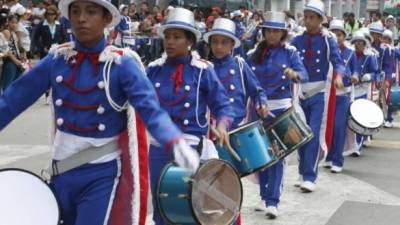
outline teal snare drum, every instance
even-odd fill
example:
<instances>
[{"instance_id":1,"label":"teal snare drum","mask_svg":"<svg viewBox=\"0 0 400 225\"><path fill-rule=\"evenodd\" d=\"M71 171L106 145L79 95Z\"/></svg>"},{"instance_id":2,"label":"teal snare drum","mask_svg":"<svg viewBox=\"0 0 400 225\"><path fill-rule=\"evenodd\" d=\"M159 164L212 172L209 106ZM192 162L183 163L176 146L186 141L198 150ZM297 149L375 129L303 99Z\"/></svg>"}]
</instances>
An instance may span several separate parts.
<instances>
[{"instance_id":1,"label":"teal snare drum","mask_svg":"<svg viewBox=\"0 0 400 225\"><path fill-rule=\"evenodd\" d=\"M391 88L391 92L389 108L394 111L400 109L400 87L398 86L392 86Z\"/></svg>"},{"instance_id":2,"label":"teal snare drum","mask_svg":"<svg viewBox=\"0 0 400 225\"><path fill-rule=\"evenodd\" d=\"M231 145L234 150L240 158L240 161L236 160L231 154L228 150L226 146L221 147L216 143L216 147L220 158L229 162L237 170L241 177L245 176L263 169L268 167L272 165L277 162L277 159L272 148L270 141L265 131L261 121L256 121L251 123L241 126L229 132Z\"/></svg>"},{"instance_id":3,"label":"teal snare drum","mask_svg":"<svg viewBox=\"0 0 400 225\"><path fill-rule=\"evenodd\" d=\"M279 146L279 151L276 153L278 158L281 159L285 158L289 154L303 146L313 138L313 134L311 128L303 121L298 113L291 107L275 118L269 123L265 127L266 132L273 144Z\"/></svg>"},{"instance_id":4,"label":"teal snare drum","mask_svg":"<svg viewBox=\"0 0 400 225\"><path fill-rule=\"evenodd\" d=\"M235 170L230 164L222 160L213 159L207 161L199 167L195 174L192 173L183 168L177 166L173 163L167 164L162 173L159 180L157 190L157 196L158 206L163 217L168 224L191 225L197 224L206 225L231 225L238 215L242 202L242 185L240 179Z\"/></svg>"}]
</instances>

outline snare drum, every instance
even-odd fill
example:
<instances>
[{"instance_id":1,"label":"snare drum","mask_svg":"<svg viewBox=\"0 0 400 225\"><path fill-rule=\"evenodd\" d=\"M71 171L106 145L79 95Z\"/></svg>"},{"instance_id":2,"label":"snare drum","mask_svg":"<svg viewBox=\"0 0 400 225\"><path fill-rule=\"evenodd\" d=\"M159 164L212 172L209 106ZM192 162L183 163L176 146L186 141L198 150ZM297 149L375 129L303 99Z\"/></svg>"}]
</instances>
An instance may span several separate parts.
<instances>
[{"instance_id":1,"label":"snare drum","mask_svg":"<svg viewBox=\"0 0 400 225\"><path fill-rule=\"evenodd\" d=\"M194 224L209 225L230 225L236 218L241 208L242 200L242 185L240 179L235 170L230 164L222 160L213 159L207 161L201 165L195 174L175 165L174 163L170 163L164 168L159 180L157 190L157 200L160 211L164 219L170 224L190 225Z\"/></svg>"},{"instance_id":2,"label":"snare drum","mask_svg":"<svg viewBox=\"0 0 400 225\"><path fill-rule=\"evenodd\" d=\"M233 158L229 152L226 146L221 147L217 144L215 145L219 154L219 158L228 161L238 172L241 177L245 176L263 169L272 165L277 162L277 160L273 151L272 146L268 137L264 129L261 121L257 121L241 126L235 129L230 132L230 142L232 147L239 156L241 160L240 162Z\"/></svg>"},{"instance_id":3,"label":"snare drum","mask_svg":"<svg viewBox=\"0 0 400 225\"><path fill-rule=\"evenodd\" d=\"M279 147L279 152L278 150L277 156L280 160L284 158L294 151L298 149L304 145L308 142L313 138L313 133L310 127L303 121L298 113L297 113L292 106L277 117L273 119L270 123L266 124L265 129L270 139L274 144L277 143Z\"/></svg>"},{"instance_id":4,"label":"snare drum","mask_svg":"<svg viewBox=\"0 0 400 225\"><path fill-rule=\"evenodd\" d=\"M350 106L348 121L348 127L353 131L358 134L367 136L375 133L379 131L384 122L384 115L381 108L372 101L365 99L358 99L353 102Z\"/></svg>"},{"instance_id":5,"label":"snare drum","mask_svg":"<svg viewBox=\"0 0 400 225\"><path fill-rule=\"evenodd\" d=\"M393 111L398 110L400 109L400 87L398 86L392 86L391 88L391 92L389 108L391 108Z\"/></svg>"},{"instance_id":6,"label":"snare drum","mask_svg":"<svg viewBox=\"0 0 400 225\"><path fill-rule=\"evenodd\" d=\"M4 169L0 171L0 224L5 225L55 225L59 224L60 218L60 212L57 200L54 194L48 185L38 176L30 172L19 169Z\"/></svg>"}]
</instances>

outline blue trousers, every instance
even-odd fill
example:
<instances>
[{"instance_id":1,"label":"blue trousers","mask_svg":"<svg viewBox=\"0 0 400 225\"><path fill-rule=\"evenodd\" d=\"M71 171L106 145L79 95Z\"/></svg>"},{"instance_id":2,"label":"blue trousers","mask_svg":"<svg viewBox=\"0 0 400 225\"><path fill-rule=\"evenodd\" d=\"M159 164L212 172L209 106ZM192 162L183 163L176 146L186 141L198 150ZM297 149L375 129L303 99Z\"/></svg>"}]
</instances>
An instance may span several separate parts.
<instances>
[{"instance_id":1,"label":"blue trousers","mask_svg":"<svg viewBox=\"0 0 400 225\"><path fill-rule=\"evenodd\" d=\"M118 171L119 170L117 160L114 160L109 162L97 164L87 164L69 171L57 176L54 176L51 181L51 186L55 193L59 201L61 212L61 217L64 222L63 225L101 225L106 224L105 221L107 212L110 205L110 200L113 190L116 186Z\"/></svg>"},{"instance_id":2,"label":"blue trousers","mask_svg":"<svg viewBox=\"0 0 400 225\"><path fill-rule=\"evenodd\" d=\"M270 167L259 173L259 178L260 194L261 198L265 201L267 207L269 206L273 206L277 207L279 203L281 194L283 189L283 177L285 164L285 160L279 160L278 162ZM277 116L282 113L285 109L280 109L276 110L273 110L272 113ZM264 123L268 124L272 119L270 116L264 119Z\"/></svg>"},{"instance_id":3,"label":"blue trousers","mask_svg":"<svg viewBox=\"0 0 400 225\"><path fill-rule=\"evenodd\" d=\"M343 153L345 142L345 133L347 125L347 120L350 100L348 96L336 96L336 103L334 123L333 139L331 148L329 153L327 156L326 161L332 162L333 166L343 167L344 160Z\"/></svg>"},{"instance_id":4,"label":"blue trousers","mask_svg":"<svg viewBox=\"0 0 400 225\"><path fill-rule=\"evenodd\" d=\"M359 149L360 152L362 150L362 146L364 142L365 138L365 136L364 135L356 134L356 139L357 145ZM356 98L356 100L359 99L367 99L367 95L363 95L361 96Z\"/></svg>"},{"instance_id":5,"label":"blue trousers","mask_svg":"<svg viewBox=\"0 0 400 225\"><path fill-rule=\"evenodd\" d=\"M167 222L162 218L160 210L158 204L156 196L157 196L157 185L163 169L172 159L167 153L165 148L163 147L157 147L153 145L150 145L149 159L150 173L150 182L152 194L153 212L153 220L155 224L156 225L167 225Z\"/></svg>"},{"instance_id":6,"label":"blue trousers","mask_svg":"<svg viewBox=\"0 0 400 225\"><path fill-rule=\"evenodd\" d=\"M318 166L320 147L320 130L323 116L324 106L324 93L319 93L307 99L301 101L301 106L305 114L307 123L313 131L314 137L308 143L298 150L299 156L299 173L303 178L304 181L309 181L314 182L317 178L318 170Z\"/></svg>"},{"instance_id":7,"label":"blue trousers","mask_svg":"<svg viewBox=\"0 0 400 225\"><path fill-rule=\"evenodd\" d=\"M387 117L387 121L389 122L393 122L393 111L394 111L392 107L389 106L388 108Z\"/></svg>"}]
</instances>

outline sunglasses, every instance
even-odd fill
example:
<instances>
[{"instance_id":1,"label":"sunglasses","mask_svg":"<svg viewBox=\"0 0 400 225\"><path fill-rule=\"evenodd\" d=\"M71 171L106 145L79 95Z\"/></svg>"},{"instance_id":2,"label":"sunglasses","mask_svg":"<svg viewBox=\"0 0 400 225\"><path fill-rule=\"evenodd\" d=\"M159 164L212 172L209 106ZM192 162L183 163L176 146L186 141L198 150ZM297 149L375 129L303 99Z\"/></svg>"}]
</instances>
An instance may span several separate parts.
<instances>
[{"instance_id":1,"label":"sunglasses","mask_svg":"<svg viewBox=\"0 0 400 225\"><path fill-rule=\"evenodd\" d=\"M48 13L45 15L52 16L56 15L56 13Z\"/></svg>"}]
</instances>

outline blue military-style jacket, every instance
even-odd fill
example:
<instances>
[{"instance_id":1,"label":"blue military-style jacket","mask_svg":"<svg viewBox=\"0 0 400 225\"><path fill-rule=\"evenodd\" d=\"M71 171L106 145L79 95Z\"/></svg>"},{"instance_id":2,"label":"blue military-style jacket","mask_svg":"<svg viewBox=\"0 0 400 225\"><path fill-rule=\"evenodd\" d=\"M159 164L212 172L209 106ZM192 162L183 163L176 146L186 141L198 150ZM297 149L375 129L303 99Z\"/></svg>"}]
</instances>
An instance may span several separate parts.
<instances>
[{"instance_id":1,"label":"blue military-style jacket","mask_svg":"<svg viewBox=\"0 0 400 225\"><path fill-rule=\"evenodd\" d=\"M169 58L165 55L148 65L147 74L153 85L156 90L161 105L168 113L177 126L185 133L197 136L202 136L207 134L209 122L208 110L216 117L218 122L223 122L230 127L234 114L231 107L231 103L211 64L204 60L202 60L197 54L193 53L182 58ZM176 74L181 69L181 78L178 86Z\"/></svg>"},{"instance_id":2,"label":"blue military-style jacket","mask_svg":"<svg viewBox=\"0 0 400 225\"><path fill-rule=\"evenodd\" d=\"M113 137L119 134L127 128L127 114L124 110L120 112L113 109L106 95L106 90L109 90L111 99L117 104L121 106L128 101L138 112L152 135L162 144L166 144L172 139L180 136L182 132L171 122L167 113L161 109L155 92L150 81L134 59L124 54L124 50L107 45L106 39L104 38L92 48L85 48L78 42L67 43L54 48L50 51L49 55L42 60L30 71L25 74L8 88L0 98L0 130L31 105L51 87L52 92L57 129L64 132L82 137L97 138L104 138ZM110 75L106 83L103 71L105 64L103 59L117 59L110 67Z\"/></svg>"},{"instance_id":3,"label":"blue military-style jacket","mask_svg":"<svg viewBox=\"0 0 400 225\"><path fill-rule=\"evenodd\" d=\"M243 58L237 57L232 57L230 54L222 59L213 59L211 60L214 66L214 68L218 77L225 89L229 98L233 111L234 116L234 120L233 124L235 128L238 123L239 123L246 117L247 113L247 101L249 97L251 98L254 103L261 105L267 105L267 99L263 89L260 84L257 78L252 71Z\"/></svg>"}]
</instances>

